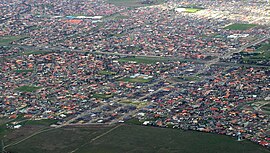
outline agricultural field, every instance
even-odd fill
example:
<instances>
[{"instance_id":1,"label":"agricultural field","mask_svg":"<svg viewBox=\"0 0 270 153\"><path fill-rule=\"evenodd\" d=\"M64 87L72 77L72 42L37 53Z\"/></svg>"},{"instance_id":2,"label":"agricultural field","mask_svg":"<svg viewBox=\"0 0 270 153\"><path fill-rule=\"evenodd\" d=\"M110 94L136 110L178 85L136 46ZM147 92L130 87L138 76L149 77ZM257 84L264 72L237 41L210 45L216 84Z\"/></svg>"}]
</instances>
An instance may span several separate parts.
<instances>
[{"instance_id":1,"label":"agricultural field","mask_svg":"<svg viewBox=\"0 0 270 153\"><path fill-rule=\"evenodd\" d=\"M258 145L246 140L238 142L236 139L226 136L201 132L189 131L185 131L177 129L161 128L125 124L115 127L101 127L97 128L85 127L70 127L55 129L36 135L18 144L5 148L12 153L65 153L69 152L78 153L120 153L124 152L137 153L177 153L181 152L186 153L228 153L226 152L235 153L269 153L269 151Z\"/></svg>"},{"instance_id":2,"label":"agricultural field","mask_svg":"<svg viewBox=\"0 0 270 153\"><path fill-rule=\"evenodd\" d=\"M236 24L232 24L226 27L225 28L225 29L232 30L247 30L252 28L258 25L254 24L242 24L234 23Z\"/></svg>"},{"instance_id":3,"label":"agricultural field","mask_svg":"<svg viewBox=\"0 0 270 153\"><path fill-rule=\"evenodd\" d=\"M42 87L30 86L22 86L15 89L16 90L22 92L33 92L41 88Z\"/></svg>"}]
</instances>

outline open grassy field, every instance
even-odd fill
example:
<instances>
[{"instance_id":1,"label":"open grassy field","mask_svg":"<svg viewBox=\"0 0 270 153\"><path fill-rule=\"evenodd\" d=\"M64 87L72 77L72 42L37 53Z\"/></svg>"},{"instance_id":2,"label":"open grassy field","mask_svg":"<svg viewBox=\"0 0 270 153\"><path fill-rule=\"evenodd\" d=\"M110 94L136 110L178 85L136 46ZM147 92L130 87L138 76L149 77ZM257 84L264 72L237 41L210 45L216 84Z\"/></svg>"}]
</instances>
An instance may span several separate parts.
<instances>
[{"instance_id":1,"label":"open grassy field","mask_svg":"<svg viewBox=\"0 0 270 153\"><path fill-rule=\"evenodd\" d=\"M121 81L135 83L147 83L151 81L152 79L137 78L133 78L128 77L120 79L117 81Z\"/></svg>"},{"instance_id":2,"label":"open grassy field","mask_svg":"<svg viewBox=\"0 0 270 153\"><path fill-rule=\"evenodd\" d=\"M201 78L197 76L181 76L179 77L174 77L173 80L178 82L187 81L197 81L201 80Z\"/></svg>"},{"instance_id":3,"label":"open grassy field","mask_svg":"<svg viewBox=\"0 0 270 153\"><path fill-rule=\"evenodd\" d=\"M28 120L23 124L26 125L40 125L49 126L56 123L57 121L58 120L50 119L44 119L40 120Z\"/></svg>"},{"instance_id":4,"label":"open grassy field","mask_svg":"<svg viewBox=\"0 0 270 153\"><path fill-rule=\"evenodd\" d=\"M102 99L106 99L110 98L114 96L113 94L93 94L92 98L93 96L93 98Z\"/></svg>"},{"instance_id":5,"label":"open grassy field","mask_svg":"<svg viewBox=\"0 0 270 153\"><path fill-rule=\"evenodd\" d=\"M12 153L62 153L67 153L79 147L88 142L93 138L107 130L106 128L85 128L82 127L78 128L69 128L53 129L43 133L41 133L17 145L11 146L7 148L6 149L6 150L11 152Z\"/></svg>"},{"instance_id":6,"label":"open grassy field","mask_svg":"<svg viewBox=\"0 0 270 153\"><path fill-rule=\"evenodd\" d=\"M115 72L103 70L98 72L100 75L115 75L117 73Z\"/></svg>"},{"instance_id":7,"label":"open grassy field","mask_svg":"<svg viewBox=\"0 0 270 153\"><path fill-rule=\"evenodd\" d=\"M147 57L140 56L136 57L126 57L118 59L119 62L133 62L147 64L156 64L158 62L162 62L166 63L167 61L167 63L173 61L188 62L192 62L201 63L203 62L199 60L189 59L183 59L171 57Z\"/></svg>"},{"instance_id":8,"label":"open grassy field","mask_svg":"<svg viewBox=\"0 0 270 153\"><path fill-rule=\"evenodd\" d=\"M147 102L131 101L132 100L121 100L119 103L132 105L138 107L139 108L143 107L147 105Z\"/></svg>"},{"instance_id":9,"label":"open grassy field","mask_svg":"<svg viewBox=\"0 0 270 153\"><path fill-rule=\"evenodd\" d=\"M153 3L149 4L143 4L141 0L107 0L108 2L117 6L133 7L138 7L147 6L159 4L163 3L166 0L153 0Z\"/></svg>"},{"instance_id":10,"label":"open grassy field","mask_svg":"<svg viewBox=\"0 0 270 153\"><path fill-rule=\"evenodd\" d=\"M261 108L265 113L270 114L270 103L267 104L261 107L263 108Z\"/></svg>"},{"instance_id":11,"label":"open grassy field","mask_svg":"<svg viewBox=\"0 0 270 153\"><path fill-rule=\"evenodd\" d=\"M244 63L248 63L250 64L255 63L259 61L265 62L270 61L270 43L262 43L256 50L256 51L250 54L246 54L242 53L243 55L243 61Z\"/></svg>"},{"instance_id":12,"label":"open grassy field","mask_svg":"<svg viewBox=\"0 0 270 153\"><path fill-rule=\"evenodd\" d=\"M247 30L256 26L258 25L254 24L240 24L236 23L231 25L230 25L226 27L225 28L225 29L234 30Z\"/></svg>"},{"instance_id":13,"label":"open grassy field","mask_svg":"<svg viewBox=\"0 0 270 153\"><path fill-rule=\"evenodd\" d=\"M151 64L155 64L157 62L165 62L170 60L168 58L164 58L160 57L161 58L147 57L127 57L125 58L121 58L117 60L120 62L134 62L138 63Z\"/></svg>"},{"instance_id":14,"label":"open grassy field","mask_svg":"<svg viewBox=\"0 0 270 153\"><path fill-rule=\"evenodd\" d=\"M151 127L133 126L123 126L119 128L98 140L90 146L86 146L78 150L78 153L88 153L92 152L99 153L103 153L107 152L114 153L125 152L138 153L136 152L145 153L168 153L173 152L177 153L181 152L186 153L205 153L217 152L221 153L224 152L228 153L241 152L245 153L252 152L267 152L258 146L247 141L237 142L233 139L229 137L211 134L207 133L203 133L191 131L187 131L168 129L164 129Z\"/></svg>"},{"instance_id":15,"label":"open grassy field","mask_svg":"<svg viewBox=\"0 0 270 153\"><path fill-rule=\"evenodd\" d=\"M16 73L24 73L33 72L33 69L18 69L20 70L15 70Z\"/></svg>"},{"instance_id":16,"label":"open grassy field","mask_svg":"<svg viewBox=\"0 0 270 153\"><path fill-rule=\"evenodd\" d=\"M0 120L0 139L1 141L2 139L6 146L6 144L10 144L18 141L23 139L32 134L41 130L48 129L51 124L56 122L56 120L44 120L34 121L28 120L22 117L22 115L19 115L18 118L14 119L10 119L2 118ZM12 129L7 127L6 124L10 125L8 126L17 125L19 124L23 126L19 129ZM16 125L15 123L16 121Z\"/></svg>"},{"instance_id":17,"label":"open grassy field","mask_svg":"<svg viewBox=\"0 0 270 153\"><path fill-rule=\"evenodd\" d=\"M35 136L17 145L6 148L6 150L12 153L67 153L73 151L76 153L131 153L202 153L269 153L269 151L255 144L245 140L240 142L233 138L221 135L191 131L184 131L176 129L150 127L131 125L122 125L108 132L111 128L106 127L104 128L86 128L88 127L80 128L65 128L55 129ZM108 133L101 135L101 134L106 132Z\"/></svg>"},{"instance_id":18,"label":"open grassy field","mask_svg":"<svg viewBox=\"0 0 270 153\"><path fill-rule=\"evenodd\" d=\"M44 54L48 54L53 52L51 51L35 51L31 50L33 51L29 50L31 51L26 51L23 53L21 54L23 55L27 55L34 54L32 55Z\"/></svg>"},{"instance_id":19,"label":"open grassy field","mask_svg":"<svg viewBox=\"0 0 270 153\"><path fill-rule=\"evenodd\" d=\"M9 45L11 42L17 41L21 39L26 38L26 36L3 36L5 37L1 37L0 40L0 45L3 46Z\"/></svg>"},{"instance_id":20,"label":"open grassy field","mask_svg":"<svg viewBox=\"0 0 270 153\"><path fill-rule=\"evenodd\" d=\"M41 88L42 87L30 86L22 86L15 89L15 90L23 92L33 92Z\"/></svg>"},{"instance_id":21,"label":"open grassy field","mask_svg":"<svg viewBox=\"0 0 270 153\"><path fill-rule=\"evenodd\" d=\"M2 139L8 134L11 132L12 132L12 130L7 128L6 129L6 124L10 124L12 122L17 120L14 120L6 118L0 118L0 139Z\"/></svg>"},{"instance_id":22,"label":"open grassy field","mask_svg":"<svg viewBox=\"0 0 270 153\"><path fill-rule=\"evenodd\" d=\"M195 8L187 8L186 7L185 12L190 13L195 13L203 9Z\"/></svg>"}]
</instances>

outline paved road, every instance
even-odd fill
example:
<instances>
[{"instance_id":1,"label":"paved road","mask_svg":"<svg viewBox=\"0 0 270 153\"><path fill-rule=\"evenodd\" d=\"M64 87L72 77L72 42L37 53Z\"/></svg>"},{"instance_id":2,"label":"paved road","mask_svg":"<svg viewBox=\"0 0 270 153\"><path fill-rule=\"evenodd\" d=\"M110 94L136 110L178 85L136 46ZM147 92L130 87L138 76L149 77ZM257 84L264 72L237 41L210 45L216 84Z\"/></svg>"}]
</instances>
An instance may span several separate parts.
<instances>
[{"instance_id":1,"label":"paved road","mask_svg":"<svg viewBox=\"0 0 270 153\"><path fill-rule=\"evenodd\" d=\"M247 44L243 46L238 49L232 49L230 50L221 57L224 59L230 58L233 54L242 52L244 50L249 47L260 43L270 38L270 36L266 36L264 37L259 39ZM204 72L210 68L212 66L210 65L218 64L220 62L220 58L216 58L212 60L211 60L206 63L205 64L205 68L202 69L196 73L196 75L200 74Z\"/></svg>"}]
</instances>

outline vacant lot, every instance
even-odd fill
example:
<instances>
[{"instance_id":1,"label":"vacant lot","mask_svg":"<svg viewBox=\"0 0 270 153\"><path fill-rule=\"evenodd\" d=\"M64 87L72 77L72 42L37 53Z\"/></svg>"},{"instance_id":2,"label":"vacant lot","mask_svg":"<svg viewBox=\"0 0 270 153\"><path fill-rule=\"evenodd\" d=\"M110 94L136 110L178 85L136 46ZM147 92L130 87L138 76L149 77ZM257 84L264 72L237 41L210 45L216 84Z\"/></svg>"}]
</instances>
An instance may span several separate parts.
<instances>
[{"instance_id":1,"label":"vacant lot","mask_svg":"<svg viewBox=\"0 0 270 153\"><path fill-rule=\"evenodd\" d=\"M258 25L254 24L241 24L235 23L237 24L228 25L230 26L225 27L225 29L234 30L247 30L256 26Z\"/></svg>"},{"instance_id":2,"label":"vacant lot","mask_svg":"<svg viewBox=\"0 0 270 153\"><path fill-rule=\"evenodd\" d=\"M75 153L121 153L125 152L136 153L177 153L181 152L186 153L241 153L269 153L269 151L259 146L248 141L243 141L239 142L235 139L230 137L214 134L190 131L185 131L174 129L149 127L130 125L123 125L104 135L100 135L114 127L107 127L89 128L91 127L71 128L67 128L55 129L35 136L21 143L5 149L14 153L67 153L75 150Z\"/></svg>"},{"instance_id":3,"label":"vacant lot","mask_svg":"<svg viewBox=\"0 0 270 153\"><path fill-rule=\"evenodd\" d=\"M224 152L237 153L242 152L240 153L269 152L254 144L248 141L238 142L232 138L225 136L217 135L213 134L190 131L186 131L170 129L156 128L152 127L132 126L122 126L105 136L97 140L93 143L86 146L78 150L77 153L88 153L92 152L99 153L104 153L108 152L113 153L125 152L138 153L136 152L145 153L170 153L174 152L177 153L181 152L186 153L214 153L218 152L220 153Z\"/></svg>"},{"instance_id":4,"label":"vacant lot","mask_svg":"<svg viewBox=\"0 0 270 153\"><path fill-rule=\"evenodd\" d=\"M36 135L29 139L14 146L11 146L5 149L13 153L63 153L67 153L88 142L93 138L94 138L104 132L104 129L106 132L106 129L102 128L84 128L80 127L82 128L69 128L53 129L49 131Z\"/></svg>"},{"instance_id":5,"label":"vacant lot","mask_svg":"<svg viewBox=\"0 0 270 153\"><path fill-rule=\"evenodd\" d=\"M0 120L2 121L0 125L0 140L4 140L3 141L5 145L13 143L23 139L32 134L41 130L48 129L51 124L56 122L56 120L44 120L34 121L30 121L24 118L20 115L15 119L5 119L1 118ZM22 127L18 129L12 129L11 126L18 125L18 124L22 125ZM9 126L9 128L5 125L8 124Z\"/></svg>"}]
</instances>

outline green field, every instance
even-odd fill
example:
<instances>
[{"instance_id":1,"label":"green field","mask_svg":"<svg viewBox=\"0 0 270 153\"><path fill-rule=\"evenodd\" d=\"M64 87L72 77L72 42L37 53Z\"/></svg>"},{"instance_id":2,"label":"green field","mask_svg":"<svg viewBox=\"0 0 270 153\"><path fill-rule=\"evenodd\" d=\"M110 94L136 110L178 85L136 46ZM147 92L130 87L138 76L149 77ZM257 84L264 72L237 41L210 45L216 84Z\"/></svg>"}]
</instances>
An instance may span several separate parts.
<instances>
[{"instance_id":1,"label":"green field","mask_svg":"<svg viewBox=\"0 0 270 153\"><path fill-rule=\"evenodd\" d=\"M5 144L7 144L15 142L20 140L34 133L35 132L45 129L47 129L51 123L55 123L57 121L53 120L49 120L31 121L24 118L23 119L23 115L17 115L19 116L15 119L5 119L1 118L0 121L4 120L3 121L5 122L1 122L0 127L0 140L3 140ZM15 129L7 128L6 124L10 125L8 126L19 124L23 126L19 129ZM14 123L16 124L13 124Z\"/></svg>"},{"instance_id":2,"label":"green field","mask_svg":"<svg viewBox=\"0 0 270 153\"><path fill-rule=\"evenodd\" d=\"M153 3L151 4L144 4L140 3L143 1L139 0L107 0L108 2L117 6L133 7L138 7L147 6L159 4L163 3L165 0L153 0Z\"/></svg>"},{"instance_id":3,"label":"green field","mask_svg":"<svg viewBox=\"0 0 270 153\"><path fill-rule=\"evenodd\" d=\"M73 151L76 153L147 153L269 153L269 151L251 142L246 140L239 142L235 139L227 136L191 131L185 131L177 129L159 128L145 126L127 125L126 124L113 129L102 136L101 134L113 128L114 127L97 127L93 128L89 127L79 128L65 128L55 129L35 136L14 146L6 148L6 150L12 153L66 153Z\"/></svg>"},{"instance_id":4,"label":"green field","mask_svg":"<svg viewBox=\"0 0 270 153\"><path fill-rule=\"evenodd\" d=\"M22 92L33 92L41 88L42 87L30 86L22 86L15 89L16 90Z\"/></svg>"},{"instance_id":5,"label":"green field","mask_svg":"<svg viewBox=\"0 0 270 153\"><path fill-rule=\"evenodd\" d=\"M33 72L33 69L26 69L22 70L24 69L18 69L20 70L15 70L16 73L24 73Z\"/></svg>"},{"instance_id":6,"label":"green field","mask_svg":"<svg viewBox=\"0 0 270 153\"><path fill-rule=\"evenodd\" d=\"M131 78L128 77L120 79L117 81L121 81L135 83L147 83L151 81L152 79L137 78Z\"/></svg>"},{"instance_id":7,"label":"green field","mask_svg":"<svg viewBox=\"0 0 270 153\"><path fill-rule=\"evenodd\" d=\"M0 45L3 46L10 45L11 42L17 41L21 39L26 38L25 36L3 36L5 37L1 37L0 40Z\"/></svg>"},{"instance_id":8,"label":"green field","mask_svg":"<svg viewBox=\"0 0 270 153\"><path fill-rule=\"evenodd\" d=\"M263 61L266 62L270 60L270 43L262 43L256 50L255 52L248 54L246 54L242 52L243 58L243 62L246 63L253 64L259 61Z\"/></svg>"},{"instance_id":9,"label":"green field","mask_svg":"<svg viewBox=\"0 0 270 153\"><path fill-rule=\"evenodd\" d=\"M115 75L117 73L115 72L103 70L101 71L99 71L98 74L103 75Z\"/></svg>"},{"instance_id":10,"label":"green field","mask_svg":"<svg viewBox=\"0 0 270 153\"><path fill-rule=\"evenodd\" d=\"M53 52L51 51L25 51L25 52L21 54L23 55L27 55L34 54L32 55L44 54L48 54Z\"/></svg>"},{"instance_id":11,"label":"green field","mask_svg":"<svg viewBox=\"0 0 270 153\"><path fill-rule=\"evenodd\" d=\"M139 63L150 64L154 64L158 62L165 62L170 60L168 58L164 58L160 57L161 58L147 57L127 57L125 58L121 58L117 60L120 62L134 62Z\"/></svg>"},{"instance_id":12,"label":"green field","mask_svg":"<svg viewBox=\"0 0 270 153\"><path fill-rule=\"evenodd\" d=\"M267 104L261 107L262 110L267 113L270 114L270 103Z\"/></svg>"},{"instance_id":13,"label":"green field","mask_svg":"<svg viewBox=\"0 0 270 153\"><path fill-rule=\"evenodd\" d=\"M108 99L113 97L115 95L111 94L93 94L92 98L93 96L93 98L102 99Z\"/></svg>"},{"instance_id":14,"label":"green field","mask_svg":"<svg viewBox=\"0 0 270 153\"><path fill-rule=\"evenodd\" d=\"M21 119L22 118L12 119L4 118L0 118L0 139L4 139L2 138L13 130L6 128L6 124L10 124L12 122L16 121L20 121Z\"/></svg>"},{"instance_id":15,"label":"green field","mask_svg":"<svg viewBox=\"0 0 270 153\"><path fill-rule=\"evenodd\" d=\"M254 24L240 24L236 23L231 25L230 25L226 27L225 28L225 29L232 30L247 30L256 26L258 25Z\"/></svg>"},{"instance_id":16,"label":"green field","mask_svg":"<svg viewBox=\"0 0 270 153\"><path fill-rule=\"evenodd\" d=\"M12 131L11 129L7 129L5 125L3 124L1 125L0 126L0 137L1 139L5 137L6 135Z\"/></svg>"},{"instance_id":17,"label":"green field","mask_svg":"<svg viewBox=\"0 0 270 153\"><path fill-rule=\"evenodd\" d=\"M49 126L53 124L57 123L57 120L51 119L43 119L41 120L27 120L26 123L25 121L23 125L40 125Z\"/></svg>"},{"instance_id":18,"label":"green field","mask_svg":"<svg viewBox=\"0 0 270 153\"><path fill-rule=\"evenodd\" d=\"M53 129L35 136L17 145L6 148L5 150L10 151L10 153L63 153L67 153L77 148L90 141L91 139L104 132L107 129L101 128L64 128L60 129Z\"/></svg>"},{"instance_id":19,"label":"green field","mask_svg":"<svg viewBox=\"0 0 270 153\"><path fill-rule=\"evenodd\" d=\"M179 77L174 77L173 80L178 82L187 81L197 81L201 80L201 78L196 76L181 76Z\"/></svg>"},{"instance_id":20,"label":"green field","mask_svg":"<svg viewBox=\"0 0 270 153\"><path fill-rule=\"evenodd\" d=\"M185 12L190 13L195 13L203 9L195 8L187 8L186 7Z\"/></svg>"},{"instance_id":21,"label":"green field","mask_svg":"<svg viewBox=\"0 0 270 153\"><path fill-rule=\"evenodd\" d=\"M158 62L162 62L167 63L173 61L187 62L191 62L202 63L200 60L188 59L183 59L171 57L147 57L140 56L136 57L126 57L117 59L117 61L122 62L135 62L141 64L156 64Z\"/></svg>"},{"instance_id":22,"label":"green field","mask_svg":"<svg viewBox=\"0 0 270 153\"><path fill-rule=\"evenodd\" d=\"M127 100L121 100L119 103L132 105L140 108L146 106L147 104L147 102L142 102Z\"/></svg>"}]
</instances>

